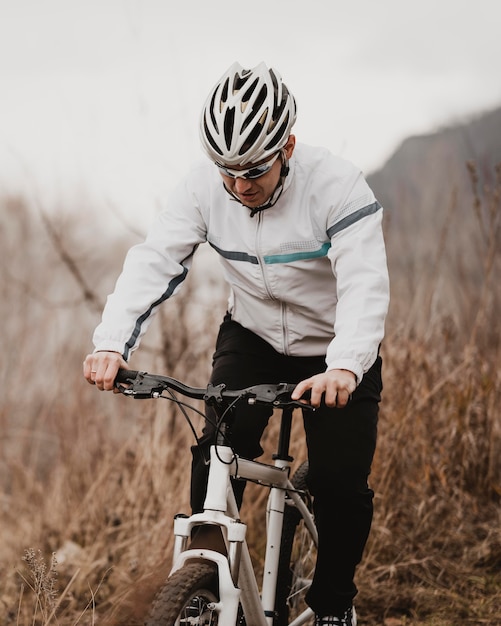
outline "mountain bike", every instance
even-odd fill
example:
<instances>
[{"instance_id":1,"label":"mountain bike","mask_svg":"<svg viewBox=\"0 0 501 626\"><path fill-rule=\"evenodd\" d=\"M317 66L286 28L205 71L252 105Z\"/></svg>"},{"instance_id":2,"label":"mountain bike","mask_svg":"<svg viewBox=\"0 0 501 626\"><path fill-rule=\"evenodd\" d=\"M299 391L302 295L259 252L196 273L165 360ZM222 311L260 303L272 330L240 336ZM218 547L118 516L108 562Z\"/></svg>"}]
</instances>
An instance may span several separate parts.
<instances>
[{"instance_id":1,"label":"mountain bike","mask_svg":"<svg viewBox=\"0 0 501 626\"><path fill-rule=\"evenodd\" d=\"M291 400L294 384L261 384L238 390L231 390L222 385L195 388L169 377L128 370L120 370L115 383L119 391L135 399L166 398L177 403L189 421L188 409L199 412L176 395L204 401L214 407L218 416L216 428L217 438L210 452L209 476L203 512L191 515L177 514L174 520L174 542L172 568L168 578L155 597L146 622L147 626L296 626L313 624L314 613L305 603L304 596L310 586L316 560L317 535L306 480L308 465L305 461L290 478L292 460L289 451L293 413L295 408L310 409L309 405ZM227 440L234 407L240 403L272 407L280 415L280 431L272 465L242 458L235 454ZM251 481L269 490L266 520L266 542L263 573L257 577L246 540L246 526L240 515L230 480ZM195 530L200 537L200 529L220 533L224 541L223 550L217 550L210 544L189 544Z\"/></svg>"}]
</instances>

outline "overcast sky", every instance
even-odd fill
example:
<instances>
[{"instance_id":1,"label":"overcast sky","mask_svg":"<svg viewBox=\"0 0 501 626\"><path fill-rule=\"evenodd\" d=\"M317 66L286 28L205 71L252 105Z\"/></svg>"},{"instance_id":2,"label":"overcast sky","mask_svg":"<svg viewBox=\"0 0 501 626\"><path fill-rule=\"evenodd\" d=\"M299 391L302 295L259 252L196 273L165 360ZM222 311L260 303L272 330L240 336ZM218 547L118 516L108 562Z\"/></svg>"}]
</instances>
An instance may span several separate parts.
<instances>
[{"instance_id":1,"label":"overcast sky","mask_svg":"<svg viewBox=\"0 0 501 626\"><path fill-rule=\"evenodd\" d=\"M183 0L0 0L0 193L18 192L77 208L71 199L83 193L97 203L112 204L120 210L151 215L194 158L202 157L198 140L199 111L211 86L234 60L249 68L263 61L278 69L298 101L298 121L294 130L298 140L325 146L358 164L367 174L381 166L406 136L430 132L440 127L501 105L501 0L340 0Z\"/></svg>"}]
</instances>

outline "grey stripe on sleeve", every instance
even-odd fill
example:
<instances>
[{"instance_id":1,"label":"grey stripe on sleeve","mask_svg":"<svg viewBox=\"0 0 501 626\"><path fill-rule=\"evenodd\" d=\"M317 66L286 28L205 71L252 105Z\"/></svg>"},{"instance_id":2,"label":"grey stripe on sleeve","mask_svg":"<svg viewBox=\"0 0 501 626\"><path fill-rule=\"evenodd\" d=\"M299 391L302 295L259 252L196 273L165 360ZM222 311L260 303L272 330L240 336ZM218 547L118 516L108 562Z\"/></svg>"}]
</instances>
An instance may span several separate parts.
<instances>
[{"instance_id":1,"label":"grey stripe on sleeve","mask_svg":"<svg viewBox=\"0 0 501 626\"><path fill-rule=\"evenodd\" d=\"M183 267L183 272L179 275L170 281L166 290L159 299L152 303L150 307L137 319L133 332L125 345L123 355L124 360L128 359L130 351L134 346L140 333L143 324L150 316L155 308L170 297L179 284L183 282L187 275L188 271L187 267Z\"/></svg>"},{"instance_id":2,"label":"grey stripe on sleeve","mask_svg":"<svg viewBox=\"0 0 501 626\"><path fill-rule=\"evenodd\" d=\"M378 201L375 202L355 211L332 226L327 230L327 234L330 238L363 218L369 215L376 213L382 207Z\"/></svg>"}]
</instances>

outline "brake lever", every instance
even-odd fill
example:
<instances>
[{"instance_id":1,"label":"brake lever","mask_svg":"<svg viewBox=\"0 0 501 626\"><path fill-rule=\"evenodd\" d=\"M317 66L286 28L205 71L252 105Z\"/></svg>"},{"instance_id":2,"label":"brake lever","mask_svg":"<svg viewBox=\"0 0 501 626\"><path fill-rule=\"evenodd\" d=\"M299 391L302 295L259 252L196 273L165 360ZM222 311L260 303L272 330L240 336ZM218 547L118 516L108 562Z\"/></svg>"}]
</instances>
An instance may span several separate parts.
<instances>
[{"instance_id":1,"label":"brake lever","mask_svg":"<svg viewBox=\"0 0 501 626\"><path fill-rule=\"evenodd\" d=\"M303 402L299 400L292 400L286 401L276 400L272 403L277 409L298 408L314 411L317 409L310 404ZM260 403L259 399L255 397L249 397L246 402L251 405L255 405Z\"/></svg>"},{"instance_id":2,"label":"brake lever","mask_svg":"<svg viewBox=\"0 0 501 626\"><path fill-rule=\"evenodd\" d=\"M299 400L295 400L290 402L285 405L280 405L286 408L290 407L295 408L300 408L305 410L314 411L316 410L316 407L306 402L303 402Z\"/></svg>"},{"instance_id":3,"label":"brake lever","mask_svg":"<svg viewBox=\"0 0 501 626\"><path fill-rule=\"evenodd\" d=\"M255 391L255 395L248 395L247 400L248 404L257 404L262 403L271 404L277 408L281 409L292 408L300 408L310 410L315 410L315 407L312 406L299 400L292 400L290 396L296 385L287 383L280 383L276 392L266 389L263 385L258 385L253 388Z\"/></svg>"},{"instance_id":4,"label":"brake lever","mask_svg":"<svg viewBox=\"0 0 501 626\"><path fill-rule=\"evenodd\" d=\"M135 399L159 398L164 390L164 386L160 383L151 377L145 378L145 372L138 372L135 378L130 381L130 386L125 386L121 384L116 385L119 392L125 395L131 396Z\"/></svg>"}]
</instances>

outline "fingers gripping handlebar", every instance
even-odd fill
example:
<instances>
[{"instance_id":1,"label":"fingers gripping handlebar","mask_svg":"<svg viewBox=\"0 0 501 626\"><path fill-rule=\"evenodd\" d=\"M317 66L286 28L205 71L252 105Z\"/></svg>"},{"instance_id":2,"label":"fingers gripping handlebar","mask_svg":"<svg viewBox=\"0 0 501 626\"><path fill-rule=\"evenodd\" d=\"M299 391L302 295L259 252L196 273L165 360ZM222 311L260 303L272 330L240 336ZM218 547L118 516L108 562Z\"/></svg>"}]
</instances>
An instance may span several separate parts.
<instances>
[{"instance_id":1,"label":"fingers gripping handlebar","mask_svg":"<svg viewBox=\"0 0 501 626\"><path fill-rule=\"evenodd\" d=\"M116 387L124 394L138 399L153 398L159 398L164 390L170 389L190 398L203 400L210 404L222 404L226 401L244 400L249 404L259 404L271 406L276 408L295 407L308 408L309 405L291 399L291 394L296 384L283 383L275 384L260 384L238 390L228 390L224 384L216 385L209 384L206 388L196 388L188 386L173 378L132 370L120 369L115 380Z\"/></svg>"}]
</instances>

